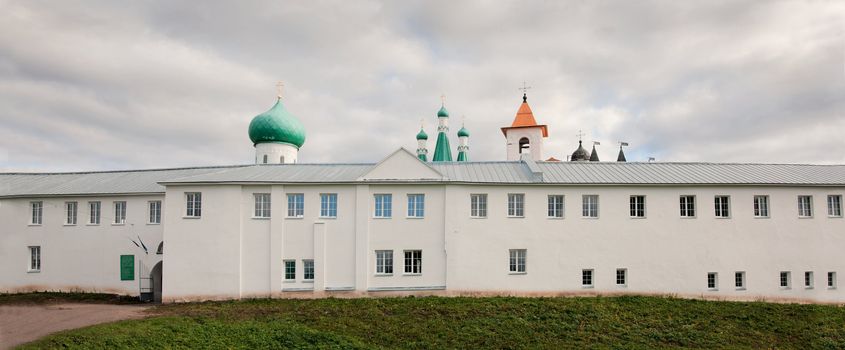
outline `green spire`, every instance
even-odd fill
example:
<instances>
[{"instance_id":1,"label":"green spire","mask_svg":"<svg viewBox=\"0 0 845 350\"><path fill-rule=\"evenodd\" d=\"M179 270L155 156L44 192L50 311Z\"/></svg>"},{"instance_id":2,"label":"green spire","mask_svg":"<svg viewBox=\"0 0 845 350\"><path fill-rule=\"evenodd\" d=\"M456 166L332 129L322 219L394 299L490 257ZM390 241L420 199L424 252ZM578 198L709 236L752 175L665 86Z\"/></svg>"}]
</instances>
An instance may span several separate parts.
<instances>
[{"instance_id":1,"label":"green spire","mask_svg":"<svg viewBox=\"0 0 845 350\"><path fill-rule=\"evenodd\" d=\"M463 151L459 151L457 159L458 162L464 162L468 161L468 159L467 152L462 150Z\"/></svg>"},{"instance_id":2,"label":"green spire","mask_svg":"<svg viewBox=\"0 0 845 350\"><path fill-rule=\"evenodd\" d=\"M438 112L437 111L437 116L440 117L449 117L449 113L448 112L445 108L445 106L444 104Z\"/></svg>"},{"instance_id":3,"label":"green spire","mask_svg":"<svg viewBox=\"0 0 845 350\"><path fill-rule=\"evenodd\" d=\"M438 135L434 155L432 161L436 162L441 161L452 161L452 157L448 138L446 132L442 131L438 133Z\"/></svg>"},{"instance_id":4,"label":"green spire","mask_svg":"<svg viewBox=\"0 0 845 350\"><path fill-rule=\"evenodd\" d=\"M270 142L287 143L299 148L305 143L305 129L301 122L294 116L287 111L279 98L275 105L267 111L253 118L249 126L248 131L251 141L255 144Z\"/></svg>"}]
</instances>

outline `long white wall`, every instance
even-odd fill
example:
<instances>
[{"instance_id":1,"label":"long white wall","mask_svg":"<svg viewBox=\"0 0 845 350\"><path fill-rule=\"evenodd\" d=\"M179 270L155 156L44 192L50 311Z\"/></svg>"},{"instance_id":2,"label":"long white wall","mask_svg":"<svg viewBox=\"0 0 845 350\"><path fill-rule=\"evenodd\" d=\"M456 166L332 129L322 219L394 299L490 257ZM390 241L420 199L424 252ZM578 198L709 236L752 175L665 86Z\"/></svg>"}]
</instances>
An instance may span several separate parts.
<instances>
[{"instance_id":1,"label":"long white wall","mask_svg":"<svg viewBox=\"0 0 845 350\"><path fill-rule=\"evenodd\" d=\"M44 291L91 291L138 295L140 278L149 276L150 270L162 257L155 252L162 239L162 224L149 224L148 201L165 199L163 195L151 196L97 196L0 199L0 284L0 292ZM120 255L135 255L134 280L121 281L120 273ZM127 201L126 224L114 224L113 201ZM41 269L37 272L29 271L30 255L29 246L41 246ZM89 201L101 201L101 220L99 225L89 224ZM78 202L77 225L66 225L65 202ZM42 225L32 225L30 207L32 201L43 202ZM138 236L148 248L148 255L131 241L139 241Z\"/></svg>"}]
</instances>

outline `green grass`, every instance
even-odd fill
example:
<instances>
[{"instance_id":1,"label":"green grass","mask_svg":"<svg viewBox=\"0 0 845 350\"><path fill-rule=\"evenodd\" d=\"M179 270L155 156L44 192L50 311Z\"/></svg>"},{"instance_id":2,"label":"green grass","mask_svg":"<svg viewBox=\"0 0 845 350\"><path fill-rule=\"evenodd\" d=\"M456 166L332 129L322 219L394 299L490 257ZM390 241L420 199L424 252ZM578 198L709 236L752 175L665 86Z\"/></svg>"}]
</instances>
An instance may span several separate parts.
<instances>
[{"instance_id":1,"label":"green grass","mask_svg":"<svg viewBox=\"0 0 845 350\"><path fill-rule=\"evenodd\" d=\"M150 318L95 326L56 334L24 346L24 348L244 348L465 348L743 348L800 348L845 349L845 308L838 306L706 301L651 297L507 298L466 298L405 298L288 300L260 300L164 305L154 309Z\"/></svg>"},{"instance_id":2,"label":"green grass","mask_svg":"<svg viewBox=\"0 0 845 350\"><path fill-rule=\"evenodd\" d=\"M133 297L115 294L95 293L76 293L54 292L35 292L31 293L0 293L0 305L27 304L42 304L65 303L96 303L119 304L134 304L141 303L137 297Z\"/></svg>"}]
</instances>

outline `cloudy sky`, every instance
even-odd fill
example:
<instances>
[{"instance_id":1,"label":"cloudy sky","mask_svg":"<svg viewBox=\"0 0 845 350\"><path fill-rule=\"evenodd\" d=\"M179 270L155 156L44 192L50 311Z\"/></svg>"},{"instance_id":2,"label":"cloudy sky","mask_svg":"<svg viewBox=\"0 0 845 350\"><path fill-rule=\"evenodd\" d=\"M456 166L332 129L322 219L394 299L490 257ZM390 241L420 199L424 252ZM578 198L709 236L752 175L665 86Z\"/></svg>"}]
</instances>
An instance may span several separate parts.
<instances>
[{"instance_id":1,"label":"cloudy sky","mask_svg":"<svg viewBox=\"0 0 845 350\"><path fill-rule=\"evenodd\" d=\"M598 151L603 160L615 160L618 140L630 142L629 160L796 163L845 163L845 2L591 1L388 2L346 1L257 2L91 1L0 1L0 171L61 171L147 168L250 163L254 150L246 134L249 121L275 103L276 81L285 81L285 104L305 125L308 139L299 154L300 162L375 162L400 146L414 149L421 118L431 136L443 93L452 116L452 145L463 116L470 133L471 160L505 160L505 148L500 128L510 124L520 103L522 81L529 82L528 100L539 122L550 125L545 155L563 159L576 148L579 129L586 133L585 141L601 141Z\"/></svg>"}]
</instances>

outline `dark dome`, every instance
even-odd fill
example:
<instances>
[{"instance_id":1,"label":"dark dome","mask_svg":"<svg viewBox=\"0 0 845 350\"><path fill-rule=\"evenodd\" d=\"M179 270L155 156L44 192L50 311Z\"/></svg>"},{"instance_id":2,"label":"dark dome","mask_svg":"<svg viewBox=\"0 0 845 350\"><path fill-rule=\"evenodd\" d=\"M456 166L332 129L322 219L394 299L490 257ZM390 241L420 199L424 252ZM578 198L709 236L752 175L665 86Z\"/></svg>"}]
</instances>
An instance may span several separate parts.
<instances>
[{"instance_id":1,"label":"dark dome","mask_svg":"<svg viewBox=\"0 0 845 350\"><path fill-rule=\"evenodd\" d=\"M570 161L589 161L590 157L590 153L584 149L582 145L582 141L579 141L579 145L577 149L573 152L570 158Z\"/></svg>"}]
</instances>

